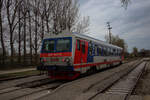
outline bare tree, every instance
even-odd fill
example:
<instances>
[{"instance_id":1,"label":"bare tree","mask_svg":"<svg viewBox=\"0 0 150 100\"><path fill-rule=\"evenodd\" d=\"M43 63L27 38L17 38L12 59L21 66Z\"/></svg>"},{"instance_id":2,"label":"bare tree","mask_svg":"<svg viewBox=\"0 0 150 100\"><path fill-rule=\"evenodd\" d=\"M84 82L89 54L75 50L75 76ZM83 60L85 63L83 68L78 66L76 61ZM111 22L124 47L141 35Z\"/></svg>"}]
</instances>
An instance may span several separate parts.
<instances>
[{"instance_id":1,"label":"bare tree","mask_svg":"<svg viewBox=\"0 0 150 100\"><path fill-rule=\"evenodd\" d=\"M2 61L4 65L5 57L5 53L6 55L5 48L4 38L3 31L3 23L2 12L3 4L3 0L0 0L0 37L2 48L3 53L2 60Z\"/></svg>"},{"instance_id":2,"label":"bare tree","mask_svg":"<svg viewBox=\"0 0 150 100\"><path fill-rule=\"evenodd\" d=\"M78 16L78 6L79 8L77 1L75 0L55 0L55 2L53 2L52 14L53 18L52 17L53 21L53 28L52 26L53 32L54 34L58 34L62 32L62 31L67 29L71 31L72 27L74 26Z\"/></svg>"},{"instance_id":3,"label":"bare tree","mask_svg":"<svg viewBox=\"0 0 150 100\"><path fill-rule=\"evenodd\" d=\"M128 4L129 4L130 0L121 0L122 6L126 8L127 8Z\"/></svg>"},{"instance_id":4,"label":"bare tree","mask_svg":"<svg viewBox=\"0 0 150 100\"><path fill-rule=\"evenodd\" d=\"M111 43L114 45L116 45L124 49L124 51L128 52L127 51L127 47L128 47L124 39L121 39L118 35L114 36L115 35L111 35ZM106 42L109 42L110 40L108 35L105 35L105 38Z\"/></svg>"},{"instance_id":5,"label":"bare tree","mask_svg":"<svg viewBox=\"0 0 150 100\"><path fill-rule=\"evenodd\" d=\"M87 17L82 17L84 18L80 20L76 25L73 30L74 31L80 33L88 33L89 29L90 21L89 16Z\"/></svg>"},{"instance_id":6,"label":"bare tree","mask_svg":"<svg viewBox=\"0 0 150 100\"><path fill-rule=\"evenodd\" d=\"M137 57L138 55L138 48L137 47L133 47L133 49L132 53L134 57Z\"/></svg>"},{"instance_id":7,"label":"bare tree","mask_svg":"<svg viewBox=\"0 0 150 100\"><path fill-rule=\"evenodd\" d=\"M67 30L73 31L74 27L77 26L81 33L86 31L88 30L89 22L89 18L85 17L79 21L78 20L80 19L79 14L79 6L77 0L0 0L0 3L4 2L6 9L2 10L6 13L6 20L8 28L7 27L8 32L6 34L8 33L8 38L10 39L7 39L10 46L11 58L12 59L13 59L15 51L15 47L17 47L17 52L19 56L18 58L18 62L20 62L22 53L23 53L25 59L25 55L28 53L28 49L30 51L31 61L32 64L32 56L33 52L36 56L38 55L39 47L40 44L43 39L45 34L51 34L49 33L59 34L64 30L69 29ZM1 9L0 10L0 36L1 43L4 48L3 50L5 51L5 46L3 30L4 24L2 21L4 20L1 16L3 14ZM1 8L2 6L3 5L0 5Z\"/></svg>"},{"instance_id":8,"label":"bare tree","mask_svg":"<svg viewBox=\"0 0 150 100\"><path fill-rule=\"evenodd\" d=\"M24 50L24 63L26 59L25 60L26 54L26 38L27 36L26 31L26 27L27 21L26 23L27 17L27 11L28 13L27 5L27 1L25 0L23 0L22 5L22 10L21 10L23 17L23 36Z\"/></svg>"},{"instance_id":9,"label":"bare tree","mask_svg":"<svg viewBox=\"0 0 150 100\"><path fill-rule=\"evenodd\" d=\"M44 1L41 1L40 5L40 9L38 10L39 12L38 13L40 17L41 24L40 27L41 25L40 32L41 42L43 40L45 31L45 25L44 21L46 18L47 25L47 31L49 31L48 20L49 17L48 16L50 16L46 14L48 13L49 14L49 12L51 11L47 11L47 7L48 3L47 5L47 0L42 0ZM46 17L46 16L47 16L47 17Z\"/></svg>"},{"instance_id":10,"label":"bare tree","mask_svg":"<svg viewBox=\"0 0 150 100\"><path fill-rule=\"evenodd\" d=\"M8 24L10 37L10 41L11 53L11 61L13 61L14 51L14 39L15 41L14 36L14 31L18 22L16 20L17 15L16 17L18 7L19 5L22 1L23 0L6 0L5 5L6 5L6 9Z\"/></svg>"},{"instance_id":11,"label":"bare tree","mask_svg":"<svg viewBox=\"0 0 150 100\"><path fill-rule=\"evenodd\" d=\"M53 11L54 5L55 0L44 0L43 3L44 10L44 14L45 18L44 18L46 22L46 27L48 35L50 31L50 21L51 23L50 18L52 17L51 14L52 9Z\"/></svg>"},{"instance_id":12,"label":"bare tree","mask_svg":"<svg viewBox=\"0 0 150 100\"><path fill-rule=\"evenodd\" d=\"M29 23L28 27L29 26L28 30L29 28L29 37L30 51L30 61L32 64L32 32L31 27L32 29L31 22L31 6L29 5L31 5L29 1L30 0L27 1L28 9L28 25Z\"/></svg>"},{"instance_id":13,"label":"bare tree","mask_svg":"<svg viewBox=\"0 0 150 100\"><path fill-rule=\"evenodd\" d=\"M18 8L18 54L19 52L18 57L19 55L18 60L19 64L21 61L21 40L22 42L21 37L21 30L22 26L21 17L22 19L21 12L21 5L19 5Z\"/></svg>"},{"instance_id":14,"label":"bare tree","mask_svg":"<svg viewBox=\"0 0 150 100\"><path fill-rule=\"evenodd\" d=\"M40 4L40 0L33 0L32 5L33 10L33 14L34 18L33 17L34 25L34 43L32 44L35 44L31 46L33 47L35 53L35 57L37 60L38 48L38 19L39 15L38 17L38 12Z\"/></svg>"}]
</instances>

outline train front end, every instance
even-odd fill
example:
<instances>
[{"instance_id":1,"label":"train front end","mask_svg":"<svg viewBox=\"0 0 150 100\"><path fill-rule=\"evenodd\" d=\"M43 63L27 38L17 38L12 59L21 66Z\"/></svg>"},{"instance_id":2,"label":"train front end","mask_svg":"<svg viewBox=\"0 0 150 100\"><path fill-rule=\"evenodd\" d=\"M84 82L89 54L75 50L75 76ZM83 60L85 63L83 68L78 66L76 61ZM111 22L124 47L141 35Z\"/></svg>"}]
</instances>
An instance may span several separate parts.
<instances>
[{"instance_id":1,"label":"train front end","mask_svg":"<svg viewBox=\"0 0 150 100\"><path fill-rule=\"evenodd\" d=\"M73 51L72 46L73 48L72 43L73 45L72 40L73 40L72 37L59 37L55 38L50 38L44 39L42 44L40 56L40 64L41 62L40 66L37 67L37 69L43 71L47 71L49 76L51 77L49 78L56 79L65 79L70 80L75 79L78 75L79 77L79 73L74 71L73 64Z\"/></svg>"}]
</instances>

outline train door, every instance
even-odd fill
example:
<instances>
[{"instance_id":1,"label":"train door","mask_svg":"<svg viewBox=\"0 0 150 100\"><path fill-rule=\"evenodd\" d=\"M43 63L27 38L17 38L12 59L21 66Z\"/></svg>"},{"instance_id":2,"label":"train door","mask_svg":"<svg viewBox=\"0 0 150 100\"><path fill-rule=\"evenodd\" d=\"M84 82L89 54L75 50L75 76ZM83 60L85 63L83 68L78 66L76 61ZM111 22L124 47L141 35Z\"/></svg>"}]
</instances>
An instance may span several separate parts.
<instances>
[{"instance_id":1,"label":"train door","mask_svg":"<svg viewBox=\"0 0 150 100\"><path fill-rule=\"evenodd\" d=\"M88 43L85 41L83 41L78 39L76 40L76 44L75 55L74 64L86 63L87 61L87 55L88 47Z\"/></svg>"},{"instance_id":2,"label":"train door","mask_svg":"<svg viewBox=\"0 0 150 100\"><path fill-rule=\"evenodd\" d=\"M88 46L87 48L88 44L86 41L81 41L81 63L86 63L87 61L87 56Z\"/></svg>"},{"instance_id":3,"label":"train door","mask_svg":"<svg viewBox=\"0 0 150 100\"><path fill-rule=\"evenodd\" d=\"M93 46L91 42L89 42L88 47L88 53L87 62L93 62L93 54L94 50Z\"/></svg>"}]
</instances>

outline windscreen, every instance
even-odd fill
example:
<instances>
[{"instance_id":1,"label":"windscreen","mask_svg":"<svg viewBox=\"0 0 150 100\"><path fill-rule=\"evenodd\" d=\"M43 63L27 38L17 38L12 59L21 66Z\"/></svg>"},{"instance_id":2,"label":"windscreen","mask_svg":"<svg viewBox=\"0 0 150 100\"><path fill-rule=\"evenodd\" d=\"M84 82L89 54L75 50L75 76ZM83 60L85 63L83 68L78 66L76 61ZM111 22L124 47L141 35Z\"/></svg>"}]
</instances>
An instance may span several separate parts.
<instances>
[{"instance_id":1,"label":"windscreen","mask_svg":"<svg viewBox=\"0 0 150 100\"><path fill-rule=\"evenodd\" d=\"M42 52L45 53L43 52L47 53L51 53L64 52L70 52L71 50L71 42L72 44L71 40L72 40L70 37L66 38L68 37L64 38L58 38L50 39L46 39L43 41Z\"/></svg>"},{"instance_id":2,"label":"windscreen","mask_svg":"<svg viewBox=\"0 0 150 100\"><path fill-rule=\"evenodd\" d=\"M65 52L66 50L66 52L70 50L71 44L71 40L69 39L58 39L56 45L56 51L59 52Z\"/></svg>"},{"instance_id":3,"label":"windscreen","mask_svg":"<svg viewBox=\"0 0 150 100\"><path fill-rule=\"evenodd\" d=\"M54 52L54 48L55 42L54 40L44 40L43 47L42 51L47 52Z\"/></svg>"}]
</instances>

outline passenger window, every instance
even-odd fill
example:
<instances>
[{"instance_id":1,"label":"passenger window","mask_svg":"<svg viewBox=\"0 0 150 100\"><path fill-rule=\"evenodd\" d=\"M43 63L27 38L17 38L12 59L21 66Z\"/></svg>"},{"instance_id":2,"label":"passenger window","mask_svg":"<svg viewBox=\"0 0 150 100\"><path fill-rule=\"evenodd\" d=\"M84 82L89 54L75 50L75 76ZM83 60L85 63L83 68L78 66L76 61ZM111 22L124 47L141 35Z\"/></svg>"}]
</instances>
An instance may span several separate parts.
<instances>
[{"instance_id":1,"label":"passenger window","mask_svg":"<svg viewBox=\"0 0 150 100\"><path fill-rule=\"evenodd\" d=\"M102 55L101 52L102 54L102 49L100 47L99 49L99 53L100 57Z\"/></svg>"},{"instance_id":2,"label":"passenger window","mask_svg":"<svg viewBox=\"0 0 150 100\"><path fill-rule=\"evenodd\" d=\"M106 56L106 48L104 46L103 51L104 56Z\"/></svg>"},{"instance_id":3,"label":"passenger window","mask_svg":"<svg viewBox=\"0 0 150 100\"><path fill-rule=\"evenodd\" d=\"M80 50L80 40L77 40L77 50Z\"/></svg>"},{"instance_id":4,"label":"passenger window","mask_svg":"<svg viewBox=\"0 0 150 100\"><path fill-rule=\"evenodd\" d=\"M103 50L103 56L105 56L105 49L104 46L102 52Z\"/></svg>"},{"instance_id":5,"label":"passenger window","mask_svg":"<svg viewBox=\"0 0 150 100\"><path fill-rule=\"evenodd\" d=\"M99 57L99 47L97 47L97 54Z\"/></svg>"},{"instance_id":6,"label":"passenger window","mask_svg":"<svg viewBox=\"0 0 150 100\"><path fill-rule=\"evenodd\" d=\"M113 57L113 49L111 47L111 54Z\"/></svg>"},{"instance_id":7,"label":"passenger window","mask_svg":"<svg viewBox=\"0 0 150 100\"><path fill-rule=\"evenodd\" d=\"M108 56L108 51L106 47L105 50L105 55Z\"/></svg>"},{"instance_id":8,"label":"passenger window","mask_svg":"<svg viewBox=\"0 0 150 100\"><path fill-rule=\"evenodd\" d=\"M92 57L93 48L91 43L89 43L89 55L91 55Z\"/></svg>"},{"instance_id":9,"label":"passenger window","mask_svg":"<svg viewBox=\"0 0 150 100\"><path fill-rule=\"evenodd\" d=\"M121 51L119 49L119 56L121 56Z\"/></svg>"},{"instance_id":10,"label":"passenger window","mask_svg":"<svg viewBox=\"0 0 150 100\"><path fill-rule=\"evenodd\" d=\"M82 48L82 53L85 53L85 42L81 42Z\"/></svg>"},{"instance_id":11,"label":"passenger window","mask_svg":"<svg viewBox=\"0 0 150 100\"><path fill-rule=\"evenodd\" d=\"M116 53L114 52L116 52L114 48L113 51L113 55L116 56Z\"/></svg>"},{"instance_id":12,"label":"passenger window","mask_svg":"<svg viewBox=\"0 0 150 100\"><path fill-rule=\"evenodd\" d=\"M97 51L98 56L102 55L100 53L100 48L98 46Z\"/></svg>"},{"instance_id":13,"label":"passenger window","mask_svg":"<svg viewBox=\"0 0 150 100\"><path fill-rule=\"evenodd\" d=\"M109 48L107 48L107 56L109 56Z\"/></svg>"},{"instance_id":14,"label":"passenger window","mask_svg":"<svg viewBox=\"0 0 150 100\"><path fill-rule=\"evenodd\" d=\"M116 53L118 57L118 50L117 48L116 52L117 50L117 53Z\"/></svg>"},{"instance_id":15,"label":"passenger window","mask_svg":"<svg viewBox=\"0 0 150 100\"><path fill-rule=\"evenodd\" d=\"M95 45L95 55L98 55L97 50L97 45Z\"/></svg>"},{"instance_id":16,"label":"passenger window","mask_svg":"<svg viewBox=\"0 0 150 100\"><path fill-rule=\"evenodd\" d=\"M105 48L101 47L101 56L104 56L104 49Z\"/></svg>"},{"instance_id":17,"label":"passenger window","mask_svg":"<svg viewBox=\"0 0 150 100\"><path fill-rule=\"evenodd\" d=\"M112 48L110 48L110 54L112 57Z\"/></svg>"}]
</instances>

